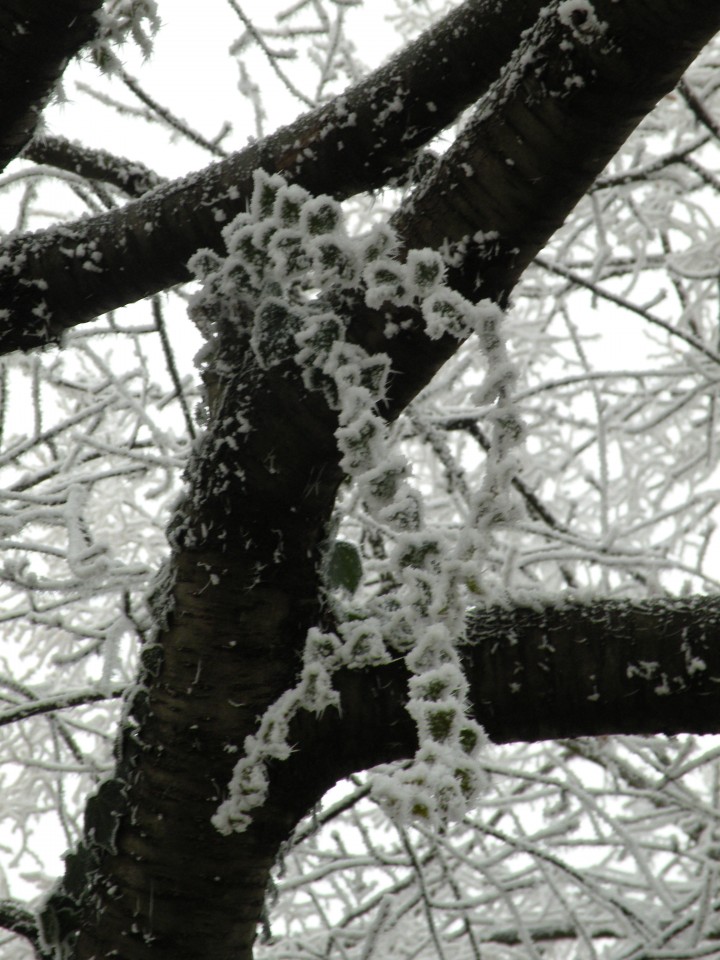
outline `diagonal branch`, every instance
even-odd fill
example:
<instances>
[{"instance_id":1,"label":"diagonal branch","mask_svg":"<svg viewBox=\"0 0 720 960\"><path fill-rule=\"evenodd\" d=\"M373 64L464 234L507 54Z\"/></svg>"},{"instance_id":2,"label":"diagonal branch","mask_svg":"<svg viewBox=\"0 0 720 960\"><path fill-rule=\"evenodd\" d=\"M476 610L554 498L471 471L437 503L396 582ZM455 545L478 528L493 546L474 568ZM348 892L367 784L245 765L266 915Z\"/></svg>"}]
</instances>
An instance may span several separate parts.
<instances>
[{"instance_id":1,"label":"diagonal branch","mask_svg":"<svg viewBox=\"0 0 720 960\"><path fill-rule=\"evenodd\" d=\"M200 247L221 248L221 226L246 208L255 168L277 171L315 193L331 193L340 198L381 187L409 166L417 150L487 90L541 5L540 0L510 0L492 5L480 0L468 0L386 64L344 94L226 160L159 189L120 210L13 239L0 248L0 353L32 348L58 340L64 331L100 314L188 280L187 260Z\"/></svg>"},{"instance_id":2,"label":"diagonal branch","mask_svg":"<svg viewBox=\"0 0 720 960\"><path fill-rule=\"evenodd\" d=\"M0 727L41 714L50 714L63 709L122 697L127 685L122 685L103 691L91 688L71 691L42 699L31 700L0 712Z\"/></svg>"},{"instance_id":3,"label":"diagonal branch","mask_svg":"<svg viewBox=\"0 0 720 960\"><path fill-rule=\"evenodd\" d=\"M462 133L394 218L394 225L408 248L457 249L457 260L448 273L452 285L471 300L486 297L504 304L524 271L642 119L677 84L686 68L720 27L720 8L714 0L641 0L621 5L609 0L596 0L593 6L600 27L594 28L561 16L566 4L546 8ZM457 348L458 341L448 336L438 341L428 341L420 316L412 323L404 316L403 333L389 341L384 335L388 319L387 310L376 315L359 305L353 331L357 340L374 351L385 350L390 356L395 374L388 412L393 415L410 401Z\"/></svg>"},{"instance_id":4,"label":"diagonal branch","mask_svg":"<svg viewBox=\"0 0 720 960\"><path fill-rule=\"evenodd\" d=\"M164 183L164 179L141 163L117 156L105 150L86 147L64 138L44 133L35 135L22 152L22 157L39 164L48 164L77 174L85 178L114 186L130 197L139 197Z\"/></svg>"}]
</instances>

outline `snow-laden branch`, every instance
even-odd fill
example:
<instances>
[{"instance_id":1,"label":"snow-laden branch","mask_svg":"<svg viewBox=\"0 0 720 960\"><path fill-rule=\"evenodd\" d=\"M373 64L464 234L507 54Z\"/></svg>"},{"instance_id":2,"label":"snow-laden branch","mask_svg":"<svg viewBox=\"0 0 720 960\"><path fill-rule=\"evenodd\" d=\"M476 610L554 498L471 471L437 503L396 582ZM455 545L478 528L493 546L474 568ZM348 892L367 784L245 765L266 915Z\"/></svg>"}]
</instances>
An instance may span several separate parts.
<instances>
[{"instance_id":1,"label":"snow-laden branch","mask_svg":"<svg viewBox=\"0 0 720 960\"><path fill-rule=\"evenodd\" d=\"M536 0L509 0L499 5L469 0L387 63L341 96L215 166L162 187L126 207L72 224L60 224L42 232L20 236L0 247L0 353L32 348L57 340L65 330L98 315L191 278L185 264L199 247L221 248L220 228L247 207L255 168L278 172L316 194L327 192L338 198L381 187L408 168L419 148L458 117L461 111L484 93L515 46L522 30L531 24L541 4Z\"/></svg>"},{"instance_id":2,"label":"snow-laden branch","mask_svg":"<svg viewBox=\"0 0 720 960\"><path fill-rule=\"evenodd\" d=\"M0 927L26 939L32 944L38 957L49 956L43 952L40 940L40 935L37 920L35 914L19 903L10 899L2 899L0 903Z\"/></svg>"},{"instance_id":3,"label":"snow-laden branch","mask_svg":"<svg viewBox=\"0 0 720 960\"><path fill-rule=\"evenodd\" d=\"M496 743L628 734L720 733L720 646L716 643L720 624L720 598L696 596L637 601L612 599L564 600L517 607L495 606L469 614L463 657L473 714ZM305 713L298 720L300 756L305 756L306 738L316 740L317 757L325 756L339 776L380 763L411 756L415 749L415 729L403 706L409 674L398 662L361 673L347 670L334 676L341 703L340 714L331 711L318 720ZM298 774L292 757L288 763L291 777ZM330 750L330 739L345 746Z\"/></svg>"},{"instance_id":4,"label":"snow-laden branch","mask_svg":"<svg viewBox=\"0 0 720 960\"><path fill-rule=\"evenodd\" d=\"M164 179L140 162L117 156L105 150L87 147L64 138L43 133L35 135L22 152L22 157L38 164L50 165L85 178L114 186L130 197L139 197L164 183Z\"/></svg>"},{"instance_id":5,"label":"snow-laden branch","mask_svg":"<svg viewBox=\"0 0 720 960\"><path fill-rule=\"evenodd\" d=\"M37 715L53 713L60 710L72 707L121 697L125 691L127 685L123 684L104 690L90 688L62 693L41 699L32 700L0 712L0 727Z\"/></svg>"}]
</instances>

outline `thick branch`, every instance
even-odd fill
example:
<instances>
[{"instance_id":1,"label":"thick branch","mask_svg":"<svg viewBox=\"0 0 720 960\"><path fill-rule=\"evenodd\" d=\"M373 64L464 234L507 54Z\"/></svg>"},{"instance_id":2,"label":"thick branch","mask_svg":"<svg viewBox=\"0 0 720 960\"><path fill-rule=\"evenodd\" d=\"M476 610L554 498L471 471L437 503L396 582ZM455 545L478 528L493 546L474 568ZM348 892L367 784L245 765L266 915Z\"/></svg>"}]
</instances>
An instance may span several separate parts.
<instances>
[{"instance_id":1,"label":"thick branch","mask_svg":"<svg viewBox=\"0 0 720 960\"><path fill-rule=\"evenodd\" d=\"M720 598L694 597L686 599L565 601L539 609L518 607L511 610L497 608L470 619L471 696L476 712L494 740L505 741L605 735L616 733L720 733Z\"/></svg>"},{"instance_id":2,"label":"thick branch","mask_svg":"<svg viewBox=\"0 0 720 960\"><path fill-rule=\"evenodd\" d=\"M463 250L449 276L451 284L472 300L485 297L505 303L521 274L554 233L644 116L676 85L687 67L720 26L720 7L715 0L642 0L620 4L607 0L598 0L592 5L603 28L596 32L563 20L550 7L526 36L498 81L461 135L395 217L394 224L408 248L434 248L463 243ZM370 351L385 350L391 357L394 374L388 411L392 416L405 406L458 347L454 337L430 342L418 315L413 326L406 315L402 334L389 340L384 336L389 314L368 312L359 301L352 334Z\"/></svg>"},{"instance_id":3,"label":"thick branch","mask_svg":"<svg viewBox=\"0 0 720 960\"><path fill-rule=\"evenodd\" d=\"M102 0L24 0L1 0L0 5L0 116L0 170L16 156L32 136L42 111L69 61L96 32L98 24L94 14L102 5Z\"/></svg>"},{"instance_id":4,"label":"thick branch","mask_svg":"<svg viewBox=\"0 0 720 960\"><path fill-rule=\"evenodd\" d=\"M345 94L223 162L161 188L117 211L11 240L0 251L0 353L29 349L58 340L64 331L95 316L187 280L186 262L199 247L221 248L220 228L245 208L252 189L252 173L257 167L280 172L315 193L331 193L340 198L382 186L407 168L418 148L456 119L459 113L486 91L517 42L522 29L531 24L541 4L538 0L506 0L503 4L469 0L411 45Z\"/></svg>"},{"instance_id":5,"label":"thick branch","mask_svg":"<svg viewBox=\"0 0 720 960\"><path fill-rule=\"evenodd\" d=\"M493 607L470 615L464 656L474 714L495 742L528 741L620 734L720 733L720 597L694 597L640 601L596 599L585 602L571 599L529 607ZM313 741L312 755L325 758L338 777L375 764L411 756L416 748L415 728L403 706L406 699L408 674L400 662L366 674L345 671L336 678L342 694L342 714L317 721L305 715L299 756L306 756L304 739ZM300 768L291 772L292 758L286 776L302 776Z\"/></svg>"}]
</instances>

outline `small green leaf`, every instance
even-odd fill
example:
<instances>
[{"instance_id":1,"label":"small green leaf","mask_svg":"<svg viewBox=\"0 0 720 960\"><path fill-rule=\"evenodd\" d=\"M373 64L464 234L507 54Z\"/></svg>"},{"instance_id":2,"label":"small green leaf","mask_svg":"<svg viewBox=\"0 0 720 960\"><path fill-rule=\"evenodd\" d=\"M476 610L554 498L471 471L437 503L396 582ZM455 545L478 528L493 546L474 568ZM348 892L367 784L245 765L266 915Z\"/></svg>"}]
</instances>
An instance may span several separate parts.
<instances>
[{"instance_id":1,"label":"small green leaf","mask_svg":"<svg viewBox=\"0 0 720 960\"><path fill-rule=\"evenodd\" d=\"M362 578L362 561L357 547L349 541L336 540L330 551L327 572L328 585L333 589L343 588L351 594L355 592Z\"/></svg>"}]
</instances>

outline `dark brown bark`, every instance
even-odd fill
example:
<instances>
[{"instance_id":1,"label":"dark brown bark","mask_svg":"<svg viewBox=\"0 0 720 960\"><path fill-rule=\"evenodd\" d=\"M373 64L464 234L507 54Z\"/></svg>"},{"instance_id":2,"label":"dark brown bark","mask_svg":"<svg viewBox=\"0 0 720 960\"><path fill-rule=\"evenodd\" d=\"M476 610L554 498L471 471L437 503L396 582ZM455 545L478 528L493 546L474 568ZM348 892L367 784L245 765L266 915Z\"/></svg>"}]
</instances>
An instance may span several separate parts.
<instances>
[{"instance_id":1,"label":"dark brown bark","mask_svg":"<svg viewBox=\"0 0 720 960\"><path fill-rule=\"evenodd\" d=\"M610 0L594 0L592 7L603 28L597 31L583 21L571 25L552 15L539 18L467 128L443 158L434 175L425 179L413 201L396 219L396 226L411 246L437 248L445 240L454 241L481 232L495 237L478 245L475 258L464 258L456 281L477 296L506 295L537 250L567 217L567 196L583 196L600 171L659 100L673 89L687 67L720 26L720 12L712 0L689 5L683 0L649 0L620 4ZM504 287L486 276L485 260L508 262Z\"/></svg>"},{"instance_id":2,"label":"dark brown bark","mask_svg":"<svg viewBox=\"0 0 720 960\"><path fill-rule=\"evenodd\" d=\"M720 724L720 599L713 597L650 600L562 599L533 607L493 607L470 615L463 655L474 715L496 743L628 734L718 733ZM305 714L295 731L301 747L297 761L292 759L286 764L289 772L312 742L317 743L316 754L343 774L411 755L416 746L415 728L404 708L409 674L401 662L366 673L345 671L335 677L342 704L341 715L317 720Z\"/></svg>"},{"instance_id":3,"label":"dark brown bark","mask_svg":"<svg viewBox=\"0 0 720 960\"><path fill-rule=\"evenodd\" d=\"M0 0L0 126L0 170L16 156L32 137L43 109L54 90L68 62L96 33L98 24L94 14L102 5L102 0L54 0L50 4L44 0Z\"/></svg>"},{"instance_id":4,"label":"dark brown bark","mask_svg":"<svg viewBox=\"0 0 720 960\"><path fill-rule=\"evenodd\" d=\"M440 248L443 243L468 242L459 266L448 274L451 284L471 300L486 298L505 303L520 276L646 114L672 89L704 44L720 29L720 8L714 0L689 5L685 0L644 1L618 4L610 0L600 0L592 5L606 28L598 41L586 43L555 17L539 20L463 133L396 216L393 223L408 248ZM387 316L373 315L359 304L353 329L359 342L371 350L384 350L391 356L394 372L388 413L402 409L456 350L456 340L428 341L421 318L388 342L382 336Z\"/></svg>"},{"instance_id":5,"label":"dark brown bark","mask_svg":"<svg viewBox=\"0 0 720 960\"><path fill-rule=\"evenodd\" d=\"M28 939L35 945L37 944L37 926L35 913L11 900L2 899L0 903L0 926Z\"/></svg>"},{"instance_id":6,"label":"dark brown bark","mask_svg":"<svg viewBox=\"0 0 720 960\"><path fill-rule=\"evenodd\" d=\"M272 851L298 818L341 775L410 755L415 747L415 728L403 706L408 676L402 662L371 672L346 671L335 677L343 709L319 719L303 712L292 727L291 739L298 747L289 761L276 765L270 801L261 812L252 844L242 838L221 838L206 828L220 794L202 774L194 786L200 795L185 797L186 783L198 774L187 758L211 774L208 752L217 754L216 719L207 721L222 696L255 698L255 683L268 684L276 628L268 621L268 634L259 637L254 668L245 661L242 676L218 677L213 665L215 646L222 653L227 640L227 591L211 587L198 599L186 632L201 639L183 644L184 667L167 668L178 686L187 683L202 688L194 717L193 749L188 750L187 731L163 732L145 774L149 782L130 837L118 836L117 845L127 844L131 853L113 859L120 877L134 873L133 892L139 896L147 872L155 873L154 921L161 932L164 912L176 923L175 909L192 916L197 930L175 956L202 956L202 940L215 934L216 908L234 919L235 931L251 937L265 870L272 865ZM539 608L491 608L470 617L464 658L476 716L495 742L635 733L717 732L720 713L720 599L695 597L677 600L631 601L618 600L562 601ZM150 951L137 950L125 935L120 956L167 956L161 937ZM242 923L229 905L248 892L251 918ZM171 840L172 856L156 863L147 858L154 842L162 847ZM232 744L239 708L225 705L228 742ZM114 927L125 920L116 902L100 925ZM208 620L223 633L212 646L207 641ZM164 724L174 726L174 705L165 697L163 708L171 711ZM199 841L208 844L201 859L193 852ZM182 898L180 876L191 890ZM221 769L228 760L212 756Z\"/></svg>"},{"instance_id":7,"label":"dark brown bark","mask_svg":"<svg viewBox=\"0 0 720 960\"><path fill-rule=\"evenodd\" d=\"M129 703L128 722L121 734L116 773L87 805L84 843L69 859L64 883L45 915L45 927L57 926L72 945L74 959L117 955L128 960L212 958L234 960L249 957L268 877L279 846L298 820L334 780L331 769L272 794L246 834L222 837L211 822L244 744L266 707L294 682L307 629L321 620L320 551L341 475L333 432L336 421L318 397L306 396L295 364L264 373L233 352L240 348L229 342L218 345L228 377L212 376L209 427L189 469L189 491L169 533L174 547L167 589L158 589L158 616L168 621L143 656L143 670ZM238 431L238 417L250 416L250 432Z\"/></svg>"},{"instance_id":8,"label":"dark brown bark","mask_svg":"<svg viewBox=\"0 0 720 960\"><path fill-rule=\"evenodd\" d=\"M617 733L717 733L720 697L720 601L714 596L640 601L604 600L555 602L542 609L493 609L470 620L471 697L477 714L493 739L500 742L603 735Z\"/></svg>"}]
</instances>

